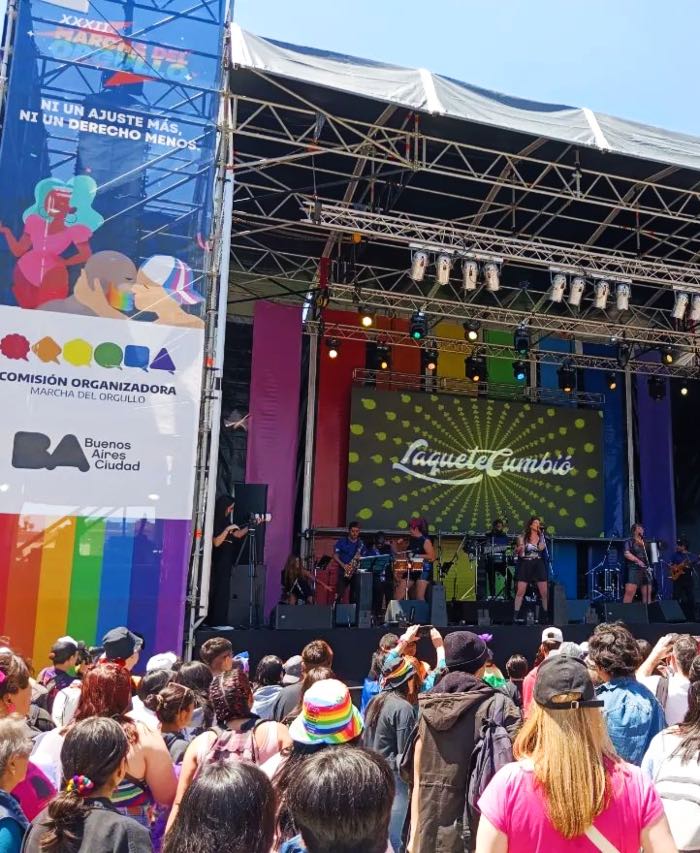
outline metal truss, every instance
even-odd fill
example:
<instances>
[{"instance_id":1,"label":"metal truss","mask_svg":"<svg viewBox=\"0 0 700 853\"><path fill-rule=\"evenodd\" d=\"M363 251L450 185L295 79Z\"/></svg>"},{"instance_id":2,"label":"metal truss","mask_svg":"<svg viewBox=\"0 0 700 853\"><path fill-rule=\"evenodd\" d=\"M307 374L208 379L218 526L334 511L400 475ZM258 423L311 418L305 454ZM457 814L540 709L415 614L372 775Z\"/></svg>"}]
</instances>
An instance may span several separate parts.
<instances>
[{"instance_id":1,"label":"metal truss","mask_svg":"<svg viewBox=\"0 0 700 853\"><path fill-rule=\"evenodd\" d=\"M526 355L516 354L511 346L489 342L484 340L473 342L429 334L420 345L410 338L405 331L377 329L367 329L342 323L306 321L306 332L312 335L316 334L341 341L346 340L381 343L391 347L409 347L413 349L434 348L441 352L460 353L465 357L476 352L489 358L510 361L523 361L527 363L560 365L565 362L573 364L577 368L619 372L622 368L616 357L594 355L575 352L560 352L532 346ZM639 352L632 355L626 365L632 373L668 377L697 378L700 371L700 364L697 357L685 363L663 364L642 359ZM469 383L469 387L474 387L474 383Z\"/></svg>"}]
</instances>

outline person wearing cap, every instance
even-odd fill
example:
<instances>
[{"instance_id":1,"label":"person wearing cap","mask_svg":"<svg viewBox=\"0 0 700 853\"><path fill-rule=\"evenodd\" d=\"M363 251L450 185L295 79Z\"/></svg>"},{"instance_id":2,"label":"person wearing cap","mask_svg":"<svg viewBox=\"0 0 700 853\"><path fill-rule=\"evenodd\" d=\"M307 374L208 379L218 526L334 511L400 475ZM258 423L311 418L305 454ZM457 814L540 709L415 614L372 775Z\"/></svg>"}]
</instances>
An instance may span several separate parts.
<instances>
[{"instance_id":1,"label":"person wearing cap","mask_svg":"<svg viewBox=\"0 0 700 853\"><path fill-rule=\"evenodd\" d=\"M175 668L178 661L178 658L176 654L172 652L164 652L152 656L148 661L146 665L146 672L148 673L160 670L173 671Z\"/></svg>"},{"instance_id":2,"label":"person wearing cap","mask_svg":"<svg viewBox=\"0 0 700 853\"><path fill-rule=\"evenodd\" d=\"M387 654L384 660L385 664L390 666L396 664L401 656L405 656L410 659L414 666L418 677L418 689L420 693L429 692L446 671L444 642L442 636L438 630L431 626L430 638L436 654L436 665L432 670L428 663L417 658L417 643L422 626L418 625L411 625L399 639L398 643Z\"/></svg>"},{"instance_id":3,"label":"person wearing cap","mask_svg":"<svg viewBox=\"0 0 700 853\"><path fill-rule=\"evenodd\" d=\"M398 773L398 760L403 754L416 722L420 679L410 657L402 656L392 661L387 661L382 668L380 678L381 692L370 702L365 715L365 729L363 737L363 745L378 752L386 758L394 774L395 794L390 824L390 839L395 851L400 851L402 842L401 838L408 802L408 787Z\"/></svg>"},{"instance_id":4,"label":"person wearing cap","mask_svg":"<svg viewBox=\"0 0 700 853\"><path fill-rule=\"evenodd\" d=\"M676 544L676 549L669 559L670 567L679 572L673 581L673 598L679 602L687 621L695 621L696 615L695 586L695 576L698 566L698 556L689 552L689 540L684 537L678 537Z\"/></svg>"},{"instance_id":5,"label":"person wearing cap","mask_svg":"<svg viewBox=\"0 0 700 853\"><path fill-rule=\"evenodd\" d=\"M102 639L103 655L103 660L119 663L131 672L138 662L141 648L144 640L126 627L122 626L108 631Z\"/></svg>"},{"instance_id":6,"label":"person wearing cap","mask_svg":"<svg viewBox=\"0 0 700 853\"><path fill-rule=\"evenodd\" d=\"M519 710L508 696L482 681L488 659L488 647L482 638L469 631L457 631L447 635L444 641L447 674L443 675L430 692L419 696L419 713L416 737L400 762L402 777L410 781L411 795L409 800L410 834L408 849L413 853L433 853L437 850L452 850L448 839L456 834L455 825L462 822L471 769L471 757L485 721L490 720L504 728L513 740L521 723Z\"/></svg>"},{"instance_id":7,"label":"person wearing cap","mask_svg":"<svg viewBox=\"0 0 700 853\"><path fill-rule=\"evenodd\" d=\"M59 691L68 687L77 679L73 671L78 659L78 642L71 637L67 636L58 639L52 647L49 656L53 664L41 670L36 681L47 690L46 695L41 704L51 714L56 695Z\"/></svg>"},{"instance_id":8,"label":"person wearing cap","mask_svg":"<svg viewBox=\"0 0 700 853\"><path fill-rule=\"evenodd\" d=\"M556 627L547 627L542 631L541 643L531 671L525 676L522 686L522 707L524 716L528 715L532 702L533 691L536 677L539 665L554 651L558 649L563 642L563 635L561 630Z\"/></svg>"},{"instance_id":9,"label":"person wearing cap","mask_svg":"<svg viewBox=\"0 0 700 853\"><path fill-rule=\"evenodd\" d=\"M380 682L381 670L386 656L390 651L396 647L399 642L399 637L393 633L387 633L381 637L377 650L373 653L369 672L363 683L360 705L360 711L363 716L370 702L380 691Z\"/></svg>"},{"instance_id":10,"label":"person wearing cap","mask_svg":"<svg viewBox=\"0 0 700 853\"><path fill-rule=\"evenodd\" d=\"M627 764L618 756L606 730L602 700L597 697L585 664L571 655L551 656L540 665L535 683L532 712L515 741L514 755L517 760L497 771L478 802L480 816L475 853L546 853L593 850L623 853L637 853L642 846L646 853L673 853L675 848L659 796L639 768Z\"/></svg>"},{"instance_id":11,"label":"person wearing cap","mask_svg":"<svg viewBox=\"0 0 700 853\"><path fill-rule=\"evenodd\" d=\"M636 680L635 673L640 663L640 655L635 639L627 628L617 623L604 623L597 626L589 641L589 661L595 671L595 678L598 683L596 690L605 707L605 717L610 738L620 756L629 763L640 765L653 737L665 728L665 719L663 709L652 692L647 687Z\"/></svg>"}]
</instances>

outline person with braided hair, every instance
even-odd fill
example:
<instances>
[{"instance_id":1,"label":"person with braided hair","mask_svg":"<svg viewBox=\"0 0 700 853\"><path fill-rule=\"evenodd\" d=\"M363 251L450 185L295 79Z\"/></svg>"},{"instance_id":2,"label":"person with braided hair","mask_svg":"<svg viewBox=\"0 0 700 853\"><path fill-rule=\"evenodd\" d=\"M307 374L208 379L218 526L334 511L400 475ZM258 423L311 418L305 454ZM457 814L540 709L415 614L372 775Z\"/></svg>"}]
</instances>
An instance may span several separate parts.
<instances>
[{"instance_id":1,"label":"person with braided hair","mask_svg":"<svg viewBox=\"0 0 700 853\"><path fill-rule=\"evenodd\" d=\"M148 830L130 817L120 814L112 804L111 797L126 774L129 742L124 730L117 721L104 717L92 717L74 724L67 733L61 750L61 760L65 784L62 792L35 820L26 839L24 850L28 853L150 853L152 846Z\"/></svg>"}]
</instances>

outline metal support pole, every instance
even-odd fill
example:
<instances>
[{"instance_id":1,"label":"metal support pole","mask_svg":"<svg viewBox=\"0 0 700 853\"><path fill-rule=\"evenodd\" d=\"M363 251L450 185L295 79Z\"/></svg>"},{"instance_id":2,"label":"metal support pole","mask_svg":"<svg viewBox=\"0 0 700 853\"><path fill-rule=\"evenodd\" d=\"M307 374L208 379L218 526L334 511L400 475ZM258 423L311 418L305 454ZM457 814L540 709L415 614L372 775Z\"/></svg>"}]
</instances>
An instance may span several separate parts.
<instances>
[{"instance_id":1,"label":"metal support pole","mask_svg":"<svg viewBox=\"0 0 700 853\"><path fill-rule=\"evenodd\" d=\"M631 526L636 520L635 478L634 461L634 437L633 420L632 391L632 374L628 365L625 369L625 404L626 410L625 414L626 424L628 480L629 522Z\"/></svg>"},{"instance_id":2,"label":"metal support pole","mask_svg":"<svg viewBox=\"0 0 700 853\"><path fill-rule=\"evenodd\" d=\"M311 520L313 489L313 457L315 441L316 402L317 394L318 348L319 333L309 334L309 359L306 416L306 435L304 457L304 469L302 514L301 519L302 533L310 528ZM307 551L311 540L305 540Z\"/></svg>"}]
</instances>

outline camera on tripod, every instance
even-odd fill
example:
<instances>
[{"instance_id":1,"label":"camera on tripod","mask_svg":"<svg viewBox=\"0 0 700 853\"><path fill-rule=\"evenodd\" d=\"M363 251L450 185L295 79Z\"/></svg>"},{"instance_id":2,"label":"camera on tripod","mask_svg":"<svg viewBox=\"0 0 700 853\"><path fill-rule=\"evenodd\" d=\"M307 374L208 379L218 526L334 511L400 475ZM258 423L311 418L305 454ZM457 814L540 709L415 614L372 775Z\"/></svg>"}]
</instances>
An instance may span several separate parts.
<instances>
[{"instance_id":1,"label":"camera on tripod","mask_svg":"<svg viewBox=\"0 0 700 853\"><path fill-rule=\"evenodd\" d=\"M255 513L252 513L249 515L247 527L254 527L264 523L268 523L272 521L272 514L270 513L259 514Z\"/></svg>"}]
</instances>

